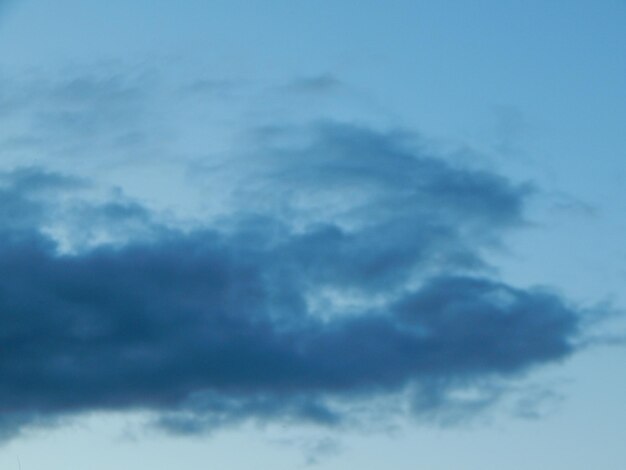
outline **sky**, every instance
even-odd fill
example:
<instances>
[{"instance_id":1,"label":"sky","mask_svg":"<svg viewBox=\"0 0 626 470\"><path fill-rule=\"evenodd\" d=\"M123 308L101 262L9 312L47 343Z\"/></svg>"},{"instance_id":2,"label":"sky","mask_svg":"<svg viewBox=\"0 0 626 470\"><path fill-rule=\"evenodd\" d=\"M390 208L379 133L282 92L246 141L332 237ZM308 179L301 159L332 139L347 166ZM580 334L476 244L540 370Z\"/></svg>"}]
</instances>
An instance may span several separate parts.
<instances>
[{"instance_id":1,"label":"sky","mask_svg":"<svg viewBox=\"0 0 626 470\"><path fill-rule=\"evenodd\" d=\"M626 305L626 221L624 124L626 115L626 4L621 0L525 1L290 1L0 0L0 466L10 469L207 469L481 469L620 470L624 468Z\"/></svg>"}]
</instances>

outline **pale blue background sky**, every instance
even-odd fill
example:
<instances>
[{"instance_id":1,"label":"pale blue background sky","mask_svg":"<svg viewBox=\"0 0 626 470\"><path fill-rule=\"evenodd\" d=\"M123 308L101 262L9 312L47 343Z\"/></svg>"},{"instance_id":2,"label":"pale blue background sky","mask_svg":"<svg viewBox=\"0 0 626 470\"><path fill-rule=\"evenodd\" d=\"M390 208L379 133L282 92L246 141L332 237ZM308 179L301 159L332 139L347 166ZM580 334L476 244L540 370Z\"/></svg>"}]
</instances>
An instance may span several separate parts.
<instances>
[{"instance_id":1,"label":"pale blue background sky","mask_svg":"<svg viewBox=\"0 0 626 470\"><path fill-rule=\"evenodd\" d=\"M500 171L515 181L531 180L539 189L528 214L533 224L508 236L505 249L487 254L507 281L517 286L550 285L585 307L609 300L617 311L625 307L623 287L626 277L626 159L623 127L626 122L626 3L622 1L362 1L188 1L176 3L163 0L13 0L0 15L0 83L13 93L47 78L86 73L118 76L158 97L120 112L146 137L140 147L121 149L98 146L100 136L77 138L73 150L64 147L67 138L53 130L49 135L52 158L35 145L2 150L0 167L37 163L117 186L152 206L191 218L221 211L220 190L189 186L189 167L218 164L235 144L239 132L253 126L328 118L380 127L413 130L457 162ZM311 455L319 455L318 468L477 469L622 469L626 464L624 437L626 383L624 347L597 346L532 374L518 386L548 386L557 398L545 401L546 413L537 419L524 419L500 408L467 424L449 428L403 422L399 429L341 433L305 427L234 428L208 437L178 438L146 434L127 416L97 416L75 424L13 440L0 449L1 468L14 468L18 454L23 468L160 469L178 468L289 469L303 465ZM196 102L179 91L201 82L215 90L206 102ZM0 130L2 141L21 133L23 123L16 118ZM624 333L624 321L617 319L602 327L618 335ZM106 134L106 123L96 128Z\"/></svg>"}]
</instances>

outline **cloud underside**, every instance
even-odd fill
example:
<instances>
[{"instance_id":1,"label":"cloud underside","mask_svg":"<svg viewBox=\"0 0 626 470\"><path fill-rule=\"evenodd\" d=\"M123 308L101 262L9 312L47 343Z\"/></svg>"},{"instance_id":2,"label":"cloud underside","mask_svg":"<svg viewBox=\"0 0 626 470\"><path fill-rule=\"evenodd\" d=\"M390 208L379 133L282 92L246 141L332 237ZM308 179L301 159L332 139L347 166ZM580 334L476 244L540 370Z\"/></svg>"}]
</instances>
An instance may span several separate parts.
<instances>
[{"instance_id":1,"label":"cloud underside","mask_svg":"<svg viewBox=\"0 0 626 470\"><path fill-rule=\"evenodd\" d=\"M404 409L417 414L444 413L454 393L525 373L531 368L569 357L578 328L578 314L554 293L514 288L493 275L484 260L484 251L500 243L504 233L523 224L523 206L529 190L492 173L457 167L407 141L407 135L378 133L365 128L328 123L307 129L297 140L264 135L246 157L249 173L235 193L229 215L185 231L160 222L158 216L133 201L86 204L79 195L84 182L33 167L4 173L0 179L0 358L0 423L7 436L28 425L91 411L147 410L155 413L159 425L177 432L195 432L246 419L309 421L330 425L345 423L356 413L355 404L376 406L378 397L403 396ZM62 250L48 228L63 226L73 250ZM107 243L86 243L96 230L108 232Z\"/></svg>"}]
</instances>

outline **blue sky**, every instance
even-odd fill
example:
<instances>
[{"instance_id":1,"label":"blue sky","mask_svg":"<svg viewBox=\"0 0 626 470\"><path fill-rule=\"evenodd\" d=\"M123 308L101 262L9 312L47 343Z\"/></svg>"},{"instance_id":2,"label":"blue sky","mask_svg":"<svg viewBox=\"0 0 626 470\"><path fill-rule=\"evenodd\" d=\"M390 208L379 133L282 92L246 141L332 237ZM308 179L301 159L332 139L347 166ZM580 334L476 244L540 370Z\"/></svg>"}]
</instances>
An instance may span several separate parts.
<instances>
[{"instance_id":1,"label":"blue sky","mask_svg":"<svg viewBox=\"0 0 626 470\"><path fill-rule=\"evenodd\" d=\"M0 2L0 371L0 458L3 468L87 468L275 468L522 469L622 469L626 462L623 446L625 333L623 285L626 275L623 123L626 119L626 5L623 1L513 2L317 1L215 2L17 0Z\"/></svg>"}]
</instances>

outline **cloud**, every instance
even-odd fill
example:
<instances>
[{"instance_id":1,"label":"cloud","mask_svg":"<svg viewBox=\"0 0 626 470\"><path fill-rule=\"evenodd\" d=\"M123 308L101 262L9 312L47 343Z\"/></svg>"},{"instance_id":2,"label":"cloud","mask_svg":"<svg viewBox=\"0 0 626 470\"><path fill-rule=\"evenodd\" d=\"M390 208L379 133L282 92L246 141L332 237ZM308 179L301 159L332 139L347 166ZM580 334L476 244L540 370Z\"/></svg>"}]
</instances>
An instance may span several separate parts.
<instances>
[{"instance_id":1,"label":"cloud","mask_svg":"<svg viewBox=\"0 0 626 470\"><path fill-rule=\"evenodd\" d=\"M46 166L71 157L83 160L99 157L109 160L119 151L142 142L151 123L146 107L152 84L147 74L115 73L108 70L104 71L94 67L88 71L42 76L36 73L26 73L0 77L0 120L2 127L0 134L0 148L9 160L36 162Z\"/></svg>"},{"instance_id":2,"label":"cloud","mask_svg":"<svg viewBox=\"0 0 626 470\"><path fill-rule=\"evenodd\" d=\"M579 313L560 297L544 290L518 289L490 275L482 253L500 240L506 231L524 224L523 206L529 189L491 173L456 167L418 145L407 134L325 122L298 132L283 130L279 136L251 142L244 156L249 168L229 215L185 231L159 222L159 215L129 200L74 203L72 179L33 168L4 174L5 185L0 194L0 215L4 228L0 233L0 396L5 436L18 432L26 426L92 411L146 410L155 414L155 424L178 434L195 433L250 419L316 423L335 427L359 415L357 404L373 404L381 397L398 395L416 417L484 409L499 397L489 393L491 381L515 378L536 367L571 356L579 329ZM59 250L59 240L46 231L52 207L57 224L71 233L85 229L84 239L70 250ZM117 237L88 241L96 235L88 228L100 219L102 228L121 228ZM479 399L457 400L458 393L479 388Z\"/></svg>"},{"instance_id":3,"label":"cloud","mask_svg":"<svg viewBox=\"0 0 626 470\"><path fill-rule=\"evenodd\" d=\"M195 94L208 94L222 96L227 96L237 90L237 87L243 84L236 81L223 79L200 79L192 82L184 87L183 88L183 92Z\"/></svg>"},{"instance_id":4,"label":"cloud","mask_svg":"<svg viewBox=\"0 0 626 470\"><path fill-rule=\"evenodd\" d=\"M332 437L291 437L291 438L275 440L273 443L288 448L299 448L304 454L305 459L303 463L305 467L316 466L323 462L340 454L343 450L343 445L338 441Z\"/></svg>"},{"instance_id":5,"label":"cloud","mask_svg":"<svg viewBox=\"0 0 626 470\"><path fill-rule=\"evenodd\" d=\"M53 205L51 199L61 191L80 188L83 184L80 179L61 175L34 167L23 167L18 169L6 172L0 172L0 217L2 224L0 231L5 239L37 236L33 233L34 229L46 223Z\"/></svg>"},{"instance_id":6,"label":"cloud","mask_svg":"<svg viewBox=\"0 0 626 470\"><path fill-rule=\"evenodd\" d=\"M191 410L226 419L251 416L270 417L284 414L329 424L342 419L323 405L325 396L344 398L396 391L413 383L435 385L435 401L448 390L487 376L509 376L546 362L566 358L573 350L571 341L576 331L576 315L557 298L549 294L522 291L481 278L438 278L392 302L386 309L324 321L307 316L305 300L294 279L279 277L281 249L258 250L267 240L250 238L245 245L211 232L168 236L156 243L98 250L77 256L54 256L43 243L14 244L0 252L0 305L4 350L0 364L5 383L0 392L5 414L29 412L39 414L115 409Z\"/></svg>"},{"instance_id":7,"label":"cloud","mask_svg":"<svg viewBox=\"0 0 626 470\"><path fill-rule=\"evenodd\" d=\"M324 93L334 92L344 84L336 77L330 74L324 74L316 76L300 78L292 81L287 85L286 90L295 93L317 94Z\"/></svg>"}]
</instances>

